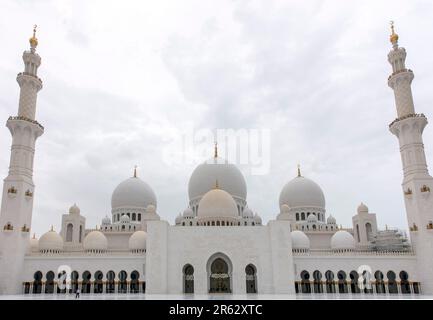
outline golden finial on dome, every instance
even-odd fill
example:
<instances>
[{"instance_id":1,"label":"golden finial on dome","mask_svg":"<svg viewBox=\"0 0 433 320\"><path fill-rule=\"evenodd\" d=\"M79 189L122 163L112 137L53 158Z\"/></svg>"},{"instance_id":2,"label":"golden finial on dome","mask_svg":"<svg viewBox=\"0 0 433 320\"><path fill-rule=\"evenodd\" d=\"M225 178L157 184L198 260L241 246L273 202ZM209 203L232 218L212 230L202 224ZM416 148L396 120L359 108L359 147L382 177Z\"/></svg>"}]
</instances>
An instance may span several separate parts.
<instances>
[{"instance_id":1,"label":"golden finial on dome","mask_svg":"<svg viewBox=\"0 0 433 320\"><path fill-rule=\"evenodd\" d=\"M218 179L216 179L215 184L215 189L219 189Z\"/></svg>"},{"instance_id":2,"label":"golden finial on dome","mask_svg":"<svg viewBox=\"0 0 433 320\"><path fill-rule=\"evenodd\" d=\"M297 167L298 173L298 177L302 177L301 176L300 164L298 164Z\"/></svg>"},{"instance_id":3,"label":"golden finial on dome","mask_svg":"<svg viewBox=\"0 0 433 320\"><path fill-rule=\"evenodd\" d=\"M136 178L137 176L137 165L135 165L134 168L134 173L133 177Z\"/></svg>"},{"instance_id":4,"label":"golden finial on dome","mask_svg":"<svg viewBox=\"0 0 433 320\"><path fill-rule=\"evenodd\" d=\"M390 41L393 45L397 45L399 38L398 34L395 33L394 25L394 21L392 21L390 22L391 30Z\"/></svg>"},{"instance_id":5,"label":"golden finial on dome","mask_svg":"<svg viewBox=\"0 0 433 320\"><path fill-rule=\"evenodd\" d=\"M33 30L33 35L29 40L32 51L33 49L34 51L37 46L38 44L38 41L36 37L36 32L37 26L35 23Z\"/></svg>"},{"instance_id":6,"label":"golden finial on dome","mask_svg":"<svg viewBox=\"0 0 433 320\"><path fill-rule=\"evenodd\" d=\"M36 235L37 234L33 233L33 238L31 239L36 239Z\"/></svg>"},{"instance_id":7,"label":"golden finial on dome","mask_svg":"<svg viewBox=\"0 0 433 320\"><path fill-rule=\"evenodd\" d=\"M54 231L53 225L51 225L51 230L49 231Z\"/></svg>"}]
</instances>

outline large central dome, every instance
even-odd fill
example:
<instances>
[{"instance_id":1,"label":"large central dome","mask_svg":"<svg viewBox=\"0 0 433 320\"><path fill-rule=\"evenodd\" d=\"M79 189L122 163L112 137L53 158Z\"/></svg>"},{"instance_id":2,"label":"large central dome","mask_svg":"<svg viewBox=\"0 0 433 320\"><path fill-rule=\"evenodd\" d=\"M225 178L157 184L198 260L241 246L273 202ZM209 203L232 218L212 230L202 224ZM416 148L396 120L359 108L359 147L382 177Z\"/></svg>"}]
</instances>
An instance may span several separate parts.
<instances>
[{"instance_id":1,"label":"large central dome","mask_svg":"<svg viewBox=\"0 0 433 320\"><path fill-rule=\"evenodd\" d=\"M149 205L153 205L156 207L157 203L155 193L149 185L139 178L134 176L120 183L113 192L111 201L112 209L128 207L145 208Z\"/></svg>"},{"instance_id":2,"label":"large central dome","mask_svg":"<svg viewBox=\"0 0 433 320\"><path fill-rule=\"evenodd\" d=\"M233 197L239 198L246 201L247 192L246 183L242 173L236 166L219 157L214 157L196 167L191 176L188 185L189 199L192 200L199 198L215 187L216 180L218 182L219 188L229 193Z\"/></svg>"}]
</instances>

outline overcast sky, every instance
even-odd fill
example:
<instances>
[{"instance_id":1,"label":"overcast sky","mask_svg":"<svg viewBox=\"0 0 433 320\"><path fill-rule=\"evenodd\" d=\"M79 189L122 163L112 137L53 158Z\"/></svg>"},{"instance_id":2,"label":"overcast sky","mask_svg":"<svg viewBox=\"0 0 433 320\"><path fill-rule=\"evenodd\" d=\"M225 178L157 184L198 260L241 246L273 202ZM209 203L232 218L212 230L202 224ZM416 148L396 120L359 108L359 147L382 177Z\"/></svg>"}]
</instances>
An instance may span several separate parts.
<instances>
[{"instance_id":1,"label":"overcast sky","mask_svg":"<svg viewBox=\"0 0 433 320\"><path fill-rule=\"evenodd\" d=\"M39 236L53 225L59 232L62 216L75 201L87 219L87 228L93 228L111 209L111 194L118 183L131 176L135 164L139 165L139 176L152 186L157 196L159 216L171 222L188 204L187 188L189 177L196 165L206 159L194 154L194 163L185 163L182 156L170 163L163 161L163 152L182 128L192 127L196 130L221 128L270 129L270 171L264 175L252 175L249 166L240 166L247 182L249 207L261 215L265 223L278 215L278 197L283 185L296 176L296 163L301 162L303 175L316 181L325 192L327 213L335 216L338 224L348 227L359 203L363 201L377 216L379 226L407 227L401 184L402 174L398 142L387 128L396 115L393 93L386 83L391 70L386 58L391 46L389 42L389 21L394 19L401 44L408 50L407 66L415 72L413 91L416 111L432 119L433 39L433 1L211 1L32 1L2 0L0 6L0 119L5 123L9 115L17 115L19 87L15 80L17 73L23 70L22 52L27 49L33 24L38 24L39 53L43 59L39 74L45 84L38 97L36 118L46 129L37 142L34 170L35 193L32 230ZM0 130L0 177L6 177L9 163L11 138L8 129L4 126ZM433 157L433 130L430 124L423 133L427 159L431 166ZM208 156L212 156L213 146L208 145Z\"/></svg>"}]
</instances>

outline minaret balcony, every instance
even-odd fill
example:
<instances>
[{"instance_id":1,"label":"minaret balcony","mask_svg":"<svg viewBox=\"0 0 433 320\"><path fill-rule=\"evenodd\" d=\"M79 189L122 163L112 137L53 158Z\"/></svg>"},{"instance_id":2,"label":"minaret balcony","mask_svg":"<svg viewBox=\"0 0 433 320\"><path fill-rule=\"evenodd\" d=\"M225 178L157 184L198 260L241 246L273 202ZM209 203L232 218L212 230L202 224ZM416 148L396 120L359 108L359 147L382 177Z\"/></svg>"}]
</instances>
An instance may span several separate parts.
<instances>
[{"instance_id":1,"label":"minaret balcony","mask_svg":"<svg viewBox=\"0 0 433 320\"><path fill-rule=\"evenodd\" d=\"M34 78L40 81L41 85L43 83L42 79L35 75L31 73L27 72L21 72L17 74L17 78L21 76L29 76Z\"/></svg>"},{"instance_id":2,"label":"minaret balcony","mask_svg":"<svg viewBox=\"0 0 433 320\"><path fill-rule=\"evenodd\" d=\"M401 73L408 72L413 74L413 71L410 69L401 69L403 70L399 70L393 73L388 77L388 81L394 76Z\"/></svg>"},{"instance_id":3,"label":"minaret balcony","mask_svg":"<svg viewBox=\"0 0 433 320\"><path fill-rule=\"evenodd\" d=\"M26 121L36 125L42 130L42 132L44 131L44 127L39 123L35 120L33 120L23 116L10 116L8 119L8 121Z\"/></svg>"},{"instance_id":4,"label":"minaret balcony","mask_svg":"<svg viewBox=\"0 0 433 320\"><path fill-rule=\"evenodd\" d=\"M426 119L425 115L421 113L422 114L408 114L399 118L395 119L389 126L390 129L396 123L403 120L410 118L422 118Z\"/></svg>"},{"instance_id":5,"label":"minaret balcony","mask_svg":"<svg viewBox=\"0 0 433 320\"><path fill-rule=\"evenodd\" d=\"M34 87L35 90L38 91L42 89L43 85L42 80L34 74L26 72L22 72L18 74L16 79L21 88L24 84L29 84Z\"/></svg>"}]
</instances>

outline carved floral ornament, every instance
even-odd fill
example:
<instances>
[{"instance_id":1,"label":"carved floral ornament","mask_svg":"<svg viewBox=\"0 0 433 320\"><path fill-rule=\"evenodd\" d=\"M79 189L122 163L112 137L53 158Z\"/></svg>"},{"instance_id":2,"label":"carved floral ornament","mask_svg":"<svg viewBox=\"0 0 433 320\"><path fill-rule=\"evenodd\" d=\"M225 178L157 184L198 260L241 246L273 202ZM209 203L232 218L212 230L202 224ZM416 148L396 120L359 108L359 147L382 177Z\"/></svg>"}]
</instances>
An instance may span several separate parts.
<instances>
[{"instance_id":1,"label":"carved floral ornament","mask_svg":"<svg viewBox=\"0 0 433 320\"><path fill-rule=\"evenodd\" d=\"M4 226L4 230L11 231L13 230L13 227L11 223L9 222Z\"/></svg>"},{"instance_id":2,"label":"carved floral ornament","mask_svg":"<svg viewBox=\"0 0 433 320\"><path fill-rule=\"evenodd\" d=\"M430 192L430 187L429 187L425 185L423 185L422 189L421 187L421 192Z\"/></svg>"},{"instance_id":3,"label":"carved floral ornament","mask_svg":"<svg viewBox=\"0 0 433 320\"><path fill-rule=\"evenodd\" d=\"M218 279L222 279L229 278L229 275L225 273L213 273L209 276L212 278Z\"/></svg>"},{"instance_id":4,"label":"carved floral ornament","mask_svg":"<svg viewBox=\"0 0 433 320\"><path fill-rule=\"evenodd\" d=\"M8 190L8 194L17 194L17 189L13 186L11 186Z\"/></svg>"},{"instance_id":5,"label":"carved floral ornament","mask_svg":"<svg viewBox=\"0 0 433 320\"><path fill-rule=\"evenodd\" d=\"M406 192L405 190L404 193L406 195L412 195L412 191L409 187Z\"/></svg>"}]
</instances>

